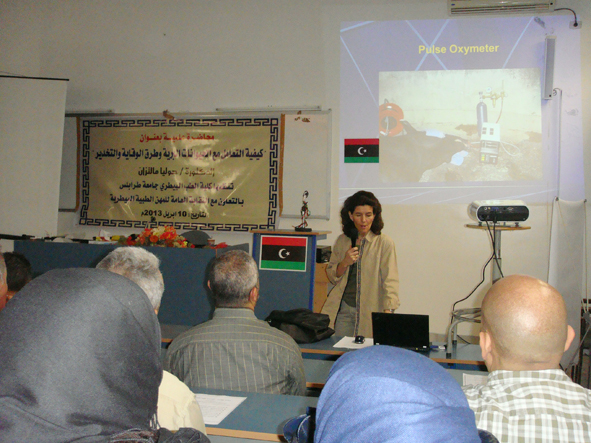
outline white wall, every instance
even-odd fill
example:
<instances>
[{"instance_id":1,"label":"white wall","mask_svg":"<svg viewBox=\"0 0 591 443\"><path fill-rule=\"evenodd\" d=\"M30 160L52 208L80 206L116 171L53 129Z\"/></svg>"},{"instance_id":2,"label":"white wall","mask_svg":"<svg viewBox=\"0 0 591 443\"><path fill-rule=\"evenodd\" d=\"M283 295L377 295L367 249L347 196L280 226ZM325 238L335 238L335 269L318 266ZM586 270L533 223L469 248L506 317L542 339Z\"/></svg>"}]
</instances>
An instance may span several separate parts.
<instances>
[{"instance_id":1,"label":"white wall","mask_svg":"<svg viewBox=\"0 0 591 443\"><path fill-rule=\"evenodd\" d=\"M325 244L332 244L340 230L338 194L339 86L340 47L338 29L341 20L378 20L447 18L447 0L322 1L318 0L228 0L208 1L186 0L132 0L114 2L86 0L3 0L0 4L0 71L26 75L69 78L67 111L113 109L117 113L176 111L209 112L218 107L248 107L318 105L333 110L332 205L330 221L311 220L312 228L333 231ZM400 206L385 207L386 233L393 237L397 245L401 282L401 312L431 314L433 332L445 332L452 303L468 294L481 279L481 268L492 250L485 232L466 229L464 225L469 222L464 205ZM523 273L546 279L550 222L549 207L531 206L530 231L503 233L503 267L506 274ZM560 0L560 6L574 8L584 23L581 32L581 48L588 48L591 42L591 5L587 2ZM584 116L589 114L591 63L586 53L582 57L583 94ZM96 229L76 228L73 214L61 213L59 231L91 236L98 233ZM478 306L491 281L488 270L485 283L463 307ZM216 235L216 239L235 243L251 240L249 235ZM585 164L586 177L591 177L591 157L586 151ZM584 139L588 142L591 129L587 117L584 128ZM462 325L459 332L473 334L473 326ZM280 227L291 228L294 219L280 221ZM591 196L591 180L587 180L586 194Z\"/></svg>"}]
</instances>

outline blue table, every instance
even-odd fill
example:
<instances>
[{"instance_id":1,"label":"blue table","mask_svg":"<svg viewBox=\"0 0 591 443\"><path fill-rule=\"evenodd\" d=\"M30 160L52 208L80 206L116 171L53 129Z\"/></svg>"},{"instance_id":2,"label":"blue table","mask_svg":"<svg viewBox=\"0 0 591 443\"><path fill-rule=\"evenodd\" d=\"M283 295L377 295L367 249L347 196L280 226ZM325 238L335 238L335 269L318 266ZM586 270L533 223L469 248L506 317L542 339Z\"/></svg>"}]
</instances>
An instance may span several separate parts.
<instances>
[{"instance_id":1,"label":"blue table","mask_svg":"<svg viewBox=\"0 0 591 443\"><path fill-rule=\"evenodd\" d=\"M244 392L209 389L199 389L193 391L197 393L246 397L244 401L227 417L218 425L214 426L210 425L206 427L207 434L213 436L240 438L263 441L282 441L283 427L289 419L305 413L307 407L317 407L318 397L310 397ZM237 440L226 440L233 443Z\"/></svg>"},{"instance_id":2,"label":"blue table","mask_svg":"<svg viewBox=\"0 0 591 443\"><path fill-rule=\"evenodd\" d=\"M433 350L425 355L438 363L453 364L459 364L475 366L484 366L485 364L482 358L480 346L471 344L457 344L452 347L451 357L448 357L446 350ZM305 359L308 357L328 357L333 359L351 350L344 348L335 348L334 346L342 337L338 337L332 336L324 340L314 343L299 345ZM169 343L177 336L191 327L183 325L175 325L161 324L162 338L162 343Z\"/></svg>"},{"instance_id":3,"label":"blue table","mask_svg":"<svg viewBox=\"0 0 591 443\"><path fill-rule=\"evenodd\" d=\"M439 363L458 364L481 366L485 364L482 359L481 350L478 345L468 344L458 344L453 346L451 357L448 357L446 350L429 351L426 356ZM307 344L299 344L300 348L305 357L307 354L333 357L341 355L351 350L346 348L335 348L334 346L342 337L331 336L327 339L315 343Z\"/></svg>"},{"instance_id":4,"label":"blue table","mask_svg":"<svg viewBox=\"0 0 591 443\"><path fill-rule=\"evenodd\" d=\"M207 426L206 430L213 443L236 443L243 442L246 438L249 442L256 441L282 441L283 427L289 419L305 413L308 406L317 407L318 397L308 397L231 391L204 389L198 389L193 392L209 394L247 397L236 409L217 426ZM307 359L304 363L308 382L324 385L333 362L329 361ZM461 386L464 373L485 374L481 371L466 371L454 369L446 369Z\"/></svg>"},{"instance_id":5,"label":"blue table","mask_svg":"<svg viewBox=\"0 0 591 443\"><path fill-rule=\"evenodd\" d=\"M307 386L309 388L322 389L326 382L334 361L311 359L304 359L304 368L306 376ZM466 373L474 375L485 375L489 372L477 370L471 370L455 369L445 368L461 386L463 382L463 374Z\"/></svg>"}]
</instances>

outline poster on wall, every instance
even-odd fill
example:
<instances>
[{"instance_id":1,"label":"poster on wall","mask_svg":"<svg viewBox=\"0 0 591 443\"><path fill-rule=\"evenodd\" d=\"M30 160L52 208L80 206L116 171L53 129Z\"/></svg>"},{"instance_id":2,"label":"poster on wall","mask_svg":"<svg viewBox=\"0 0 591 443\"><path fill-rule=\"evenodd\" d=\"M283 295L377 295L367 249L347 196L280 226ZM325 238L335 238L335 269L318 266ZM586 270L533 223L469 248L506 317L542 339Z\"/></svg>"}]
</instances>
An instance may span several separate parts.
<instances>
[{"instance_id":1,"label":"poster on wall","mask_svg":"<svg viewBox=\"0 0 591 443\"><path fill-rule=\"evenodd\" d=\"M372 191L385 204L467 203L483 199L521 199L531 202L546 201L556 191L558 151L560 140L577 159L573 176L582 175L582 113L575 111L569 114L569 133L559 133L562 95L555 100L542 100L542 84L545 66L544 53L546 37L556 38L555 85L568 88L569 107L581 108L580 43L579 33L569 29L569 16L495 18L483 17L437 20L346 22L341 24L340 201L360 189Z\"/></svg>"},{"instance_id":2,"label":"poster on wall","mask_svg":"<svg viewBox=\"0 0 591 443\"><path fill-rule=\"evenodd\" d=\"M187 118L176 120L156 119L138 116L134 117L80 118L82 200L79 224L91 226L142 227L161 225L171 225L178 229L201 229L223 231L248 231L254 229L268 229L274 227L277 215L279 156L279 119L251 117L221 118Z\"/></svg>"}]
</instances>

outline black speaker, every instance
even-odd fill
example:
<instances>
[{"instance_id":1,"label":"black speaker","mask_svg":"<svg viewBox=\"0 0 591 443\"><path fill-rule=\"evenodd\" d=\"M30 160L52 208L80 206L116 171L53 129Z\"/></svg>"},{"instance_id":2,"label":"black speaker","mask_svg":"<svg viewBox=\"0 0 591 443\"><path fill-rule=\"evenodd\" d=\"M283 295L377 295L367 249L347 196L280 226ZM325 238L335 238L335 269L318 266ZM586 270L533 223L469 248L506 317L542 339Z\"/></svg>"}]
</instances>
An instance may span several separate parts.
<instances>
[{"instance_id":1,"label":"black speaker","mask_svg":"<svg viewBox=\"0 0 591 443\"><path fill-rule=\"evenodd\" d=\"M329 262L332 248L330 247L332 246L317 246L316 255L316 262L319 263L325 263Z\"/></svg>"}]
</instances>

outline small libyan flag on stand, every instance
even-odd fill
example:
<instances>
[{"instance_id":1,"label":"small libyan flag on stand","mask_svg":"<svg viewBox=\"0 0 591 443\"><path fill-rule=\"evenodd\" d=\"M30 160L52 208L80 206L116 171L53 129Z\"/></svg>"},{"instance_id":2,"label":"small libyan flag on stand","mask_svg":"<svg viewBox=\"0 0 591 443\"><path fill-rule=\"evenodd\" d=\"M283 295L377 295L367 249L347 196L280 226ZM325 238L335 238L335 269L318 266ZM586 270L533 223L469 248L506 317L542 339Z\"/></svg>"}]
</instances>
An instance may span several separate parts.
<instances>
[{"instance_id":1,"label":"small libyan flag on stand","mask_svg":"<svg viewBox=\"0 0 591 443\"><path fill-rule=\"evenodd\" d=\"M261 235L261 249L259 269L274 270L297 271L306 272L307 243L307 237L277 236L269 236Z\"/></svg>"},{"instance_id":2,"label":"small libyan flag on stand","mask_svg":"<svg viewBox=\"0 0 591 443\"><path fill-rule=\"evenodd\" d=\"M345 150L344 163L379 163L379 139L345 139Z\"/></svg>"}]
</instances>

